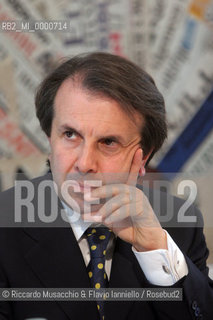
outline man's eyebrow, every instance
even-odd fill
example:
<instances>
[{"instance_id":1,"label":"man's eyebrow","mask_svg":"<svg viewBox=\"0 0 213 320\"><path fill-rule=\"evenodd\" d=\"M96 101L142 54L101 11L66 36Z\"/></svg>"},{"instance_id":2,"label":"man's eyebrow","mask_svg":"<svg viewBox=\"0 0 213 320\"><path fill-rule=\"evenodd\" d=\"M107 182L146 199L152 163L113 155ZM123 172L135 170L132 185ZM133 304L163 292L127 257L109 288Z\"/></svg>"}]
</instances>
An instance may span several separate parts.
<instances>
[{"instance_id":1,"label":"man's eyebrow","mask_svg":"<svg viewBox=\"0 0 213 320\"><path fill-rule=\"evenodd\" d=\"M58 128L61 130L76 130L69 125L65 124L63 125L62 125Z\"/></svg>"},{"instance_id":2,"label":"man's eyebrow","mask_svg":"<svg viewBox=\"0 0 213 320\"><path fill-rule=\"evenodd\" d=\"M124 138L120 135L114 134L116 135L112 134L105 134L107 135L102 135L98 137L98 140L104 140L108 139L113 140L117 142L121 142L119 143L126 145L124 144L128 144L128 142L124 140ZM81 132L67 124L65 124L61 126L60 125L59 130L62 132L67 131L71 131L76 133L80 135L80 136L84 136L83 135Z\"/></svg>"},{"instance_id":3,"label":"man's eyebrow","mask_svg":"<svg viewBox=\"0 0 213 320\"><path fill-rule=\"evenodd\" d=\"M125 142L122 136L118 135L107 135L109 134L101 136L100 137L99 139L102 140L108 140L106 139L112 140L123 143Z\"/></svg>"},{"instance_id":4,"label":"man's eyebrow","mask_svg":"<svg viewBox=\"0 0 213 320\"><path fill-rule=\"evenodd\" d=\"M69 131L71 131L79 134L80 135L82 134L77 130L69 125L65 124L61 126L60 125L59 130L60 132Z\"/></svg>"}]
</instances>

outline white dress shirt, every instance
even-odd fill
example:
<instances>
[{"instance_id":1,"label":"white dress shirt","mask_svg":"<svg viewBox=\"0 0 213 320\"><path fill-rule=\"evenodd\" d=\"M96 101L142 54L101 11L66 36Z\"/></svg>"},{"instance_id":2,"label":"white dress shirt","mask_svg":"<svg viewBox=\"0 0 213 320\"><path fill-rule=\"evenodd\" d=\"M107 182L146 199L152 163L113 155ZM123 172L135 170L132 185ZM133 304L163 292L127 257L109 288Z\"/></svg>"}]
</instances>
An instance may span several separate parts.
<instances>
[{"instance_id":1,"label":"white dress shirt","mask_svg":"<svg viewBox=\"0 0 213 320\"><path fill-rule=\"evenodd\" d=\"M164 229L167 235L167 242L168 250L164 249L161 249L143 252L139 252L132 246L132 250L136 257L140 266L144 273L148 281L152 284L162 286L170 286L186 275L188 274L188 268L183 254L171 237ZM86 222L82 220L80 213L73 212L71 208L67 206L64 202L62 202L67 214L67 216L83 256L86 267L90 260L90 252L88 242L84 234L87 228L93 226L100 226L101 224L95 224L91 222ZM110 275L112 260L113 253L116 239L114 234L112 233L111 237L106 250L106 255L105 270L109 280Z\"/></svg>"}]
</instances>

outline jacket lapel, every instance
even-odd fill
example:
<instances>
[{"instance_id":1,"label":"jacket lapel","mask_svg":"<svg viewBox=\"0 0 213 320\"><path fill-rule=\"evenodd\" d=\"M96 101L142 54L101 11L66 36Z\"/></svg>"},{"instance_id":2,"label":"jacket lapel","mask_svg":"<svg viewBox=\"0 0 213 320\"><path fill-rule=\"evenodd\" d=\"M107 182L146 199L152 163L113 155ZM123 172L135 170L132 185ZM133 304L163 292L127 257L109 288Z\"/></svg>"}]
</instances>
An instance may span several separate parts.
<instances>
[{"instance_id":1,"label":"jacket lapel","mask_svg":"<svg viewBox=\"0 0 213 320\"><path fill-rule=\"evenodd\" d=\"M28 235L31 246L25 254L25 258L28 264L29 264L39 280L42 288L89 288L90 284L83 258L77 242L71 228L68 228L27 228L23 231ZM117 238L115 249L114 251L109 286L111 288L138 288L142 286L143 278L143 274L138 265L137 261L132 252L131 245ZM81 319L88 318L89 313L91 319L98 319L98 315L96 302L84 302L84 308L77 302L69 302L57 301L58 305L69 318ZM115 301L108 301L105 308L106 318L111 320L126 319L134 301ZM139 270L140 277L137 276Z\"/></svg>"},{"instance_id":2,"label":"jacket lapel","mask_svg":"<svg viewBox=\"0 0 213 320\"><path fill-rule=\"evenodd\" d=\"M25 258L40 281L41 287L48 288L81 288L90 287L89 280L83 258L77 242L71 228L46 228L34 229L26 229L25 231L30 237L34 239L34 244L28 252L26 253ZM60 307L70 319L82 319L87 318L88 314L91 314L91 319L96 319L98 315L96 304L95 302L85 303L84 308L78 304L80 302L75 302L57 301Z\"/></svg>"}]
</instances>

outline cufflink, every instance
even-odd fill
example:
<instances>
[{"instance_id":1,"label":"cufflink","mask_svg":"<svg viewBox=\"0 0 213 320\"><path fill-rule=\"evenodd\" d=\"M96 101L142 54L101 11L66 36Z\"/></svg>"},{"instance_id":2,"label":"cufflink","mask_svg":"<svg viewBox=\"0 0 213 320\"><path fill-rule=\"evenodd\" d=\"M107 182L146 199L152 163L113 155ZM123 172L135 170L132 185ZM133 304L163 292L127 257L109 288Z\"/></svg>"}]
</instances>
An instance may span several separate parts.
<instances>
[{"instance_id":1,"label":"cufflink","mask_svg":"<svg viewBox=\"0 0 213 320\"><path fill-rule=\"evenodd\" d=\"M170 274L170 272L169 268L165 265L163 265L162 268L163 269L165 273Z\"/></svg>"}]
</instances>

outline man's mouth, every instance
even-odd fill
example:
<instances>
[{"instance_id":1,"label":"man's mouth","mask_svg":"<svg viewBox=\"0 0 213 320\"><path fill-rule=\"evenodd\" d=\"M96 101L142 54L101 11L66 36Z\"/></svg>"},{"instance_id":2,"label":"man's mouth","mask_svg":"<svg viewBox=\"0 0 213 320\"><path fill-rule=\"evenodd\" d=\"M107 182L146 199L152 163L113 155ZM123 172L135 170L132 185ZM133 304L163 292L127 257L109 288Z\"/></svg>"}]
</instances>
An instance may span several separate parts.
<instances>
[{"instance_id":1,"label":"man's mouth","mask_svg":"<svg viewBox=\"0 0 213 320\"><path fill-rule=\"evenodd\" d=\"M95 186L90 185L88 181L83 181L85 182L76 182L78 183L80 188L80 192L85 194L86 193L91 193L92 191L93 190L97 188L98 187L93 187Z\"/></svg>"}]
</instances>

